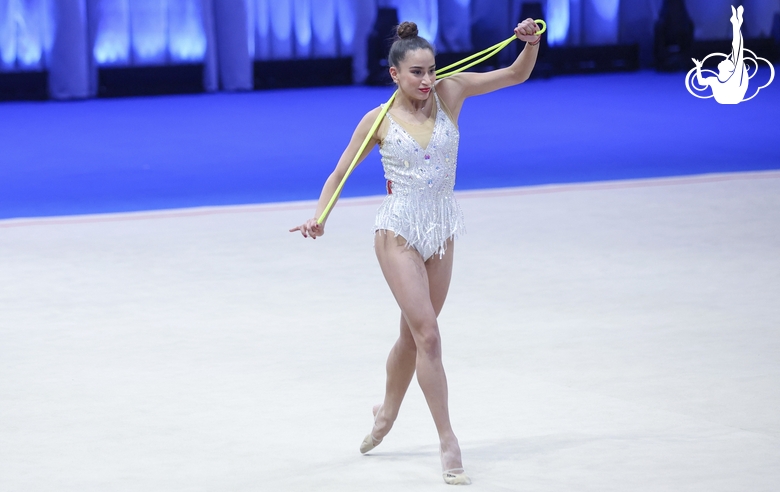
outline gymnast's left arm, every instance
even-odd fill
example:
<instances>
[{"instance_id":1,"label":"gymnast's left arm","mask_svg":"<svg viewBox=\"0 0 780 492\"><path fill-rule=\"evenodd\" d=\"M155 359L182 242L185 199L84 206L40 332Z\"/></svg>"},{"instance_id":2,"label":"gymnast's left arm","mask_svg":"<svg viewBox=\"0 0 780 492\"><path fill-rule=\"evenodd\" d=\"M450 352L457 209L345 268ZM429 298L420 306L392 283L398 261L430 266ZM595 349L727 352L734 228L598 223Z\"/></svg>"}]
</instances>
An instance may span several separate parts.
<instances>
[{"instance_id":1,"label":"gymnast's left arm","mask_svg":"<svg viewBox=\"0 0 780 492\"><path fill-rule=\"evenodd\" d=\"M522 83L528 79L536 63L539 47L539 28L533 19L528 18L517 25L513 32L520 41L526 41L525 47L514 62L508 67L484 73L463 72L441 80L437 85L437 89L447 100L445 101L450 109L458 113L464 100L469 97L484 94L503 88Z\"/></svg>"}]
</instances>

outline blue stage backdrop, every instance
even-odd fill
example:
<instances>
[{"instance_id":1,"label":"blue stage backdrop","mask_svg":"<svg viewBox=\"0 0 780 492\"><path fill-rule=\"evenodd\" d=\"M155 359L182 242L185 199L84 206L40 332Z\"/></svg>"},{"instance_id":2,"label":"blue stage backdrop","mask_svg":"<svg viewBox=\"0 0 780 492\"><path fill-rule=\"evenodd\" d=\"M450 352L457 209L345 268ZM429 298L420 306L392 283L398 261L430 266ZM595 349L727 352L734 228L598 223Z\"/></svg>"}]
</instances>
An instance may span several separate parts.
<instances>
[{"instance_id":1,"label":"blue stage backdrop","mask_svg":"<svg viewBox=\"0 0 780 492\"><path fill-rule=\"evenodd\" d=\"M62 99L91 97L96 94L97 67L196 62L205 64L204 89L248 90L252 88L252 60L353 56L355 80L359 82L366 78L367 41L378 7L396 7L400 19L416 21L422 35L434 41L440 51L468 51L472 49L471 31L487 33L497 41L506 37L519 17L522 0L0 0L0 71L49 70L51 97ZM652 41L652 27L663 0L540 0L549 28L547 38L550 45L596 45L639 42L647 48ZM686 0L687 8L696 27L695 39L719 39L731 36L727 19L731 0ZM770 35L774 15L780 12L780 0L745 0L745 36L751 38Z\"/></svg>"}]
</instances>

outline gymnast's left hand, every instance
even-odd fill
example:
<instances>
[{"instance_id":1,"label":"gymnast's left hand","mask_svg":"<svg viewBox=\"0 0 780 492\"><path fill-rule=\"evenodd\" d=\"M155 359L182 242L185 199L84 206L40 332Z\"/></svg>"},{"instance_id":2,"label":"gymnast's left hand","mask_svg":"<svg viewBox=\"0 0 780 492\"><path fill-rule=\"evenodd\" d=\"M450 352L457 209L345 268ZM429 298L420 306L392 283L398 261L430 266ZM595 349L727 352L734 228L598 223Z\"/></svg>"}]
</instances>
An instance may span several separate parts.
<instances>
[{"instance_id":1,"label":"gymnast's left hand","mask_svg":"<svg viewBox=\"0 0 780 492\"><path fill-rule=\"evenodd\" d=\"M541 36L534 34L539 31L539 26L535 23L533 19L529 18L520 22L514 30L515 35L519 39L530 43L534 43Z\"/></svg>"},{"instance_id":2,"label":"gymnast's left hand","mask_svg":"<svg viewBox=\"0 0 780 492\"><path fill-rule=\"evenodd\" d=\"M324 235L324 224L319 224L316 218L311 218L301 225L293 228L288 231L293 232L300 231L304 238L309 237L315 239L320 236Z\"/></svg>"}]
</instances>

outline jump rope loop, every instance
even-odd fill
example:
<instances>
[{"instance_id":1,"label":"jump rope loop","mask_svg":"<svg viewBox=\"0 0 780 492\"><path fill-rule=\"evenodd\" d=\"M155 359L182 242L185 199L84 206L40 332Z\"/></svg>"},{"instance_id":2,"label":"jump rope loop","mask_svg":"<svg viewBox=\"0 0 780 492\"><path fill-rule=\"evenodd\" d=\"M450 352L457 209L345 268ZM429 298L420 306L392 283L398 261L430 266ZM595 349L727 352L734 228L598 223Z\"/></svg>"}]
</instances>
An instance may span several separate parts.
<instances>
[{"instance_id":1,"label":"jump rope loop","mask_svg":"<svg viewBox=\"0 0 780 492\"><path fill-rule=\"evenodd\" d=\"M381 110L341 181L323 212L317 220L317 224L322 224L334 205L347 179L353 170L368 144L372 135L374 135L399 90L396 90ZM448 66L436 70L436 74L437 78L444 78L461 72L488 59L496 54L513 42L517 37L514 35L503 41ZM540 18L533 21L541 25L541 29L534 34L541 35L546 31L547 27L546 22ZM469 64L468 62L476 58L477 59Z\"/></svg>"}]
</instances>

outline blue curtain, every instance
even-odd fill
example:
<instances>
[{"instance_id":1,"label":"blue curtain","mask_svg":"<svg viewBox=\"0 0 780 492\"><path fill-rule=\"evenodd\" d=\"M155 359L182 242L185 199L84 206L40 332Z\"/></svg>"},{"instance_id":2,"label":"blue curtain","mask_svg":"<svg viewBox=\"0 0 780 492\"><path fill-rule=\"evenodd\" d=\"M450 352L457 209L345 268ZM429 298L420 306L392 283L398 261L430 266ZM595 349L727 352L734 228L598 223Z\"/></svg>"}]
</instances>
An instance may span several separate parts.
<instances>
[{"instance_id":1,"label":"blue curtain","mask_svg":"<svg viewBox=\"0 0 780 492\"><path fill-rule=\"evenodd\" d=\"M618 43L618 36L619 32L618 28L620 0L583 0L581 13L582 17L581 21L585 28L582 33L582 37L583 44L590 45L597 45L614 44Z\"/></svg>"},{"instance_id":2,"label":"blue curtain","mask_svg":"<svg viewBox=\"0 0 780 492\"><path fill-rule=\"evenodd\" d=\"M513 20L509 18L509 0L472 0L471 3L472 40L475 45L474 49L483 49L502 40L507 38L511 33L510 26Z\"/></svg>"},{"instance_id":3,"label":"blue curtain","mask_svg":"<svg viewBox=\"0 0 780 492\"><path fill-rule=\"evenodd\" d=\"M438 51L457 52L464 52L472 49L471 38L471 0L439 0L439 14L438 25L442 27L439 31L439 37L436 43Z\"/></svg>"},{"instance_id":4,"label":"blue curtain","mask_svg":"<svg viewBox=\"0 0 780 492\"><path fill-rule=\"evenodd\" d=\"M407 21L412 21L416 23L419 31L419 35L432 42L437 40L439 23L438 4L438 0L379 0L379 6L396 8L398 12L398 17L400 22Z\"/></svg>"},{"instance_id":5,"label":"blue curtain","mask_svg":"<svg viewBox=\"0 0 780 492\"><path fill-rule=\"evenodd\" d=\"M264 2L260 2L266 4L269 10L270 30L271 35L270 42L271 57L274 59L289 59L294 58L293 3L289 1L267 0Z\"/></svg>"},{"instance_id":6,"label":"blue curtain","mask_svg":"<svg viewBox=\"0 0 780 492\"><path fill-rule=\"evenodd\" d=\"M220 87L226 90L251 90L253 86L252 61L250 55L250 35L248 26L249 8L246 0L216 0L214 4L214 12L219 71Z\"/></svg>"},{"instance_id":7,"label":"blue curtain","mask_svg":"<svg viewBox=\"0 0 780 492\"><path fill-rule=\"evenodd\" d=\"M89 52L89 31L87 27L87 2L83 0L57 0L53 5L53 36L49 68L49 88L51 96L56 99L86 98L94 95L96 88L96 75Z\"/></svg>"},{"instance_id":8,"label":"blue curtain","mask_svg":"<svg viewBox=\"0 0 780 492\"><path fill-rule=\"evenodd\" d=\"M368 54L367 41L376 18L377 6L375 0L337 0L337 18L339 37L340 55L345 56L352 56L353 62L353 77L356 83L362 83L368 77L367 60Z\"/></svg>"},{"instance_id":9,"label":"blue curtain","mask_svg":"<svg viewBox=\"0 0 780 492\"><path fill-rule=\"evenodd\" d=\"M654 57L654 24L663 0L621 0L619 18L619 39L620 43L639 44L639 50L640 64L645 66L652 64Z\"/></svg>"},{"instance_id":10,"label":"blue curtain","mask_svg":"<svg viewBox=\"0 0 780 492\"><path fill-rule=\"evenodd\" d=\"M312 25L311 8L311 0L293 0L293 22L295 37L294 50L296 58L309 58L311 51Z\"/></svg>"},{"instance_id":11,"label":"blue curtain","mask_svg":"<svg viewBox=\"0 0 780 492\"><path fill-rule=\"evenodd\" d=\"M311 43L310 55L314 57L335 57L339 55L337 24L338 19L336 13L338 6L336 0L314 0L311 5L311 22L312 30L310 39Z\"/></svg>"},{"instance_id":12,"label":"blue curtain","mask_svg":"<svg viewBox=\"0 0 780 492\"><path fill-rule=\"evenodd\" d=\"M562 45L566 43L571 20L569 0L548 0L546 3L545 14L548 30L546 34L549 46L555 46Z\"/></svg>"},{"instance_id":13,"label":"blue curtain","mask_svg":"<svg viewBox=\"0 0 780 492\"><path fill-rule=\"evenodd\" d=\"M372 12L376 7L374 0L295 0L287 2L281 2L270 0L249 0L253 7L253 26L249 28L254 31L254 58L258 60L330 57L351 55L354 43L356 23L363 21L366 4Z\"/></svg>"},{"instance_id":14,"label":"blue curtain","mask_svg":"<svg viewBox=\"0 0 780 492\"><path fill-rule=\"evenodd\" d=\"M694 24L694 38L702 40L731 38L731 25L729 21L731 14L731 5L736 5L741 2L730 0L688 0L686 3L688 12L692 19Z\"/></svg>"},{"instance_id":15,"label":"blue curtain","mask_svg":"<svg viewBox=\"0 0 780 492\"><path fill-rule=\"evenodd\" d=\"M95 61L101 66L110 65L130 65L131 42L130 33L130 7L129 0L91 0L90 10L95 33L95 39L92 53Z\"/></svg>"},{"instance_id":16,"label":"blue curtain","mask_svg":"<svg viewBox=\"0 0 780 492\"><path fill-rule=\"evenodd\" d=\"M167 35L167 10L168 2L164 0L135 0L130 3L130 35L132 42L133 63L137 65L150 64L160 65L169 61L167 55L168 42Z\"/></svg>"},{"instance_id":17,"label":"blue curtain","mask_svg":"<svg viewBox=\"0 0 780 492\"><path fill-rule=\"evenodd\" d=\"M203 62L206 51L206 35L203 4L199 0L91 0L91 17L94 24L95 36L93 55L98 65L132 65L159 64L183 62Z\"/></svg>"},{"instance_id":18,"label":"blue curtain","mask_svg":"<svg viewBox=\"0 0 780 492\"><path fill-rule=\"evenodd\" d=\"M202 3L198 0L168 0L168 20L167 24L168 34L168 52L172 63L181 62L204 61L207 43Z\"/></svg>"},{"instance_id":19,"label":"blue curtain","mask_svg":"<svg viewBox=\"0 0 780 492\"><path fill-rule=\"evenodd\" d=\"M47 68L47 59L53 43L53 21L50 0L0 0L0 70L39 70Z\"/></svg>"},{"instance_id":20,"label":"blue curtain","mask_svg":"<svg viewBox=\"0 0 780 492\"><path fill-rule=\"evenodd\" d=\"M376 12L377 4L374 0L303 0L285 1L263 0L248 0L250 21L250 54L253 59L265 60L319 57L353 56L353 72L356 83L364 80L367 75L366 61L367 53L366 41L370 32Z\"/></svg>"},{"instance_id":21,"label":"blue curtain","mask_svg":"<svg viewBox=\"0 0 780 492\"><path fill-rule=\"evenodd\" d=\"M743 35L753 38L756 37L767 37L771 36L773 23L775 14L780 14L780 0L744 0L740 3L745 7L744 16L745 23L743 27Z\"/></svg>"},{"instance_id":22,"label":"blue curtain","mask_svg":"<svg viewBox=\"0 0 780 492\"><path fill-rule=\"evenodd\" d=\"M218 62L216 32L216 25L213 13L214 11L213 0L201 0L196 5L200 5L200 11L203 22L203 29L205 36L204 71L204 89L207 91L216 91L219 87Z\"/></svg>"},{"instance_id":23,"label":"blue curtain","mask_svg":"<svg viewBox=\"0 0 780 492\"><path fill-rule=\"evenodd\" d=\"M732 27L730 22L731 12L731 6L743 5L745 23L742 28L743 37L766 37L771 35L772 24L774 19L774 15L780 13L780 0L687 0L686 5L695 27L694 35L696 39L704 40L713 39L731 39L732 33Z\"/></svg>"}]
</instances>

